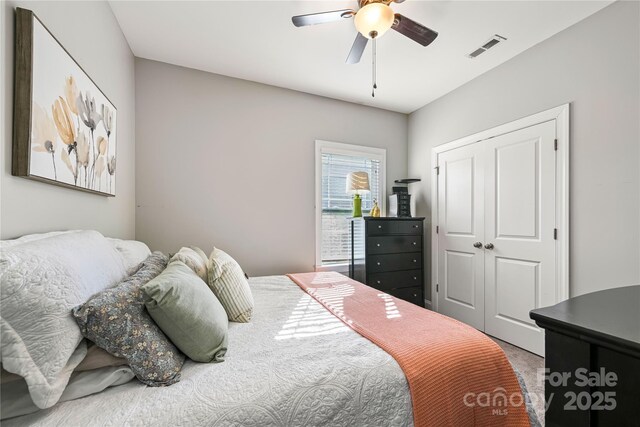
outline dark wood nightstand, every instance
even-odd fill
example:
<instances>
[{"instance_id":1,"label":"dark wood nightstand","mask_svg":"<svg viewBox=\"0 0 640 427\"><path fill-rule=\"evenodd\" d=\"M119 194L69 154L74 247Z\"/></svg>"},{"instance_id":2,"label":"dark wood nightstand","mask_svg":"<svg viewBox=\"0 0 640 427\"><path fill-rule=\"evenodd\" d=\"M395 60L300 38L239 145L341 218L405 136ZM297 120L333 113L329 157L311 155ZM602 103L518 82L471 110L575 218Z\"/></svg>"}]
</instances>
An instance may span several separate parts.
<instances>
[{"instance_id":1,"label":"dark wood nightstand","mask_svg":"<svg viewBox=\"0 0 640 427\"><path fill-rule=\"evenodd\" d=\"M531 310L530 315L537 325L545 329L545 365L550 371L545 382L545 398L549 406L545 415L546 426L640 426L640 285L605 290L572 298L550 307ZM584 377L591 379L585 384Z\"/></svg>"}]
</instances>

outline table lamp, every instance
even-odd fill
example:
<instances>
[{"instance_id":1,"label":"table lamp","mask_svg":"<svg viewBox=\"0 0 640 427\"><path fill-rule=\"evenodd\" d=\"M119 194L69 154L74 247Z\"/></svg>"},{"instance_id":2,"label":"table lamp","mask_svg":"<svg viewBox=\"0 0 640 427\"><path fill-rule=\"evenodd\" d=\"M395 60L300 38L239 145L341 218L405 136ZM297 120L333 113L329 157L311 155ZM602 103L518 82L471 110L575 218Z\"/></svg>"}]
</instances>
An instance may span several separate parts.
<instances>
[{"instance_id":1,"label":"table lamp","mask_svg":"<svg viewBox=\"0 0 640 427\"><path fill-rule=\"evenodd\" d=\"M361 206L362 200L360 196L362 194L370 191L368 172L360 171L358 172L352 172L347 175L346 184L346 192L353 195L353 217L362 217L362 211Z\"/></svg>"}]
</instances>

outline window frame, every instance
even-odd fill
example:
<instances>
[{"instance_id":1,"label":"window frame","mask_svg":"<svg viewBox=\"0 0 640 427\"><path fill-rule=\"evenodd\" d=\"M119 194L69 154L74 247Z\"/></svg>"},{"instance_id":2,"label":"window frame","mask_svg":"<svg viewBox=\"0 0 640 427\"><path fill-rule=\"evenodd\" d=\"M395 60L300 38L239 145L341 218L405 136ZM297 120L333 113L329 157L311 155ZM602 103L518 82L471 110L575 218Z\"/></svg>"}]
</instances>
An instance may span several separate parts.
<instances>
[{"instance_id":1,"label":"window frame","mask_svg":"<svg viewBox=\"0 0 640 427\"><path fill-rule=\"evenodd\" d=\"M322 153L336 154L348 156L364 156L381 162L380 173L380 200L377 201L381 211L381 216L385 216L386 212L386 159L387 149L381 148L321 140L315 140L315 223L316 231L315 254L315 271L344 271L348 267L348 263L336 263L328 265L322 265L321 254L322 256Z\"/></svg>"}]
</instances>

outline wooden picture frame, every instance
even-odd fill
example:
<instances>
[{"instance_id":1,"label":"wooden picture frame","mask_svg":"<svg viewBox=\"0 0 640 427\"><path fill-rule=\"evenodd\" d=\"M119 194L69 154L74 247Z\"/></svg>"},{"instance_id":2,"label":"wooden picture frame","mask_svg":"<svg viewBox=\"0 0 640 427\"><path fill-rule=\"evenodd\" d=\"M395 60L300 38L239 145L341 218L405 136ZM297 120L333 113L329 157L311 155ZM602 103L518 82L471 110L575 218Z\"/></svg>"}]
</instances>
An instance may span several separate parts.
<instances>
[{"instance_id":1,"label":"wooden picture frame","mask_svg":"<svg viewBox=\"0 0 640 427\"><path fill-rule=\"evenodd\" d=\"M115 196L116 176L117 109L81 67L31 10L16 7L15 20L15 68L14 111L12 159L12 175L106 196Z\"/></svg>"}]
</instances>

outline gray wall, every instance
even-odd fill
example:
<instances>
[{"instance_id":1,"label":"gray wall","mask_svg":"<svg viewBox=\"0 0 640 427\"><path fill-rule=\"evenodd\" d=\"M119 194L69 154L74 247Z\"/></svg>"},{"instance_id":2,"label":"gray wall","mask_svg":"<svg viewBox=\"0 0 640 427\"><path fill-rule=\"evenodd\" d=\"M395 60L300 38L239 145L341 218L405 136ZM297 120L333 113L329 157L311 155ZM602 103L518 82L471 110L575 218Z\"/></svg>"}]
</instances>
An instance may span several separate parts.
<instances>
[{"instance_id":1,"label":"gray wall","mask_svg":"<svg viewBox=\"0 0 640 427\"><path fill-rule=\"evenodd\" d=\"M640 255L640 176L638 172L640 164L640 37L639 28L640 4L636 2L618 2L532 48L410 115L408 158L409 175L421 177L424 181L412 187L419 214L431 217L431 151L432 147L565 103L571 102L570 243L570 292L572 296L606 288L639 283L640 279L639 263Z\"/></svg>"},{"instance_id":2,"label":"gray wall","mask_svg":"<svg viewBox=\"0 0 640 427\"><path fill-rule=\"evenodd\" d=\"M0 238L5 239L36 232L70 229L95 229L108 236L133 238L135 233L135 186L134 182L135 90L134 57L107 2L30 2L4 1L0 4L2 26L1 51L2 76L0 81L2 116L0 135L2 139L0 182ZM109 198L11 176L11 163L13 92L14 10L17 6L32 10L116 106L118 124L117 145L118 157L116 198Z\"/></svg>"},{"instance_id":3,"label":"gray wall","mask_svg":"<svg viewBox=\"0 0 640 427\"><path fill-rule=\"evenodd\" d=\"M393 180L406 175L407 143L407 115L400 114L147 60L136 59L136 237L156 249L175 252L181 245L194 244L209 252L214 244L234 256L251 276L313 270L315 261L314 168L314 140L318 139L387 148L387 173L389 190Z\"/></svg>"}]
</instances>

